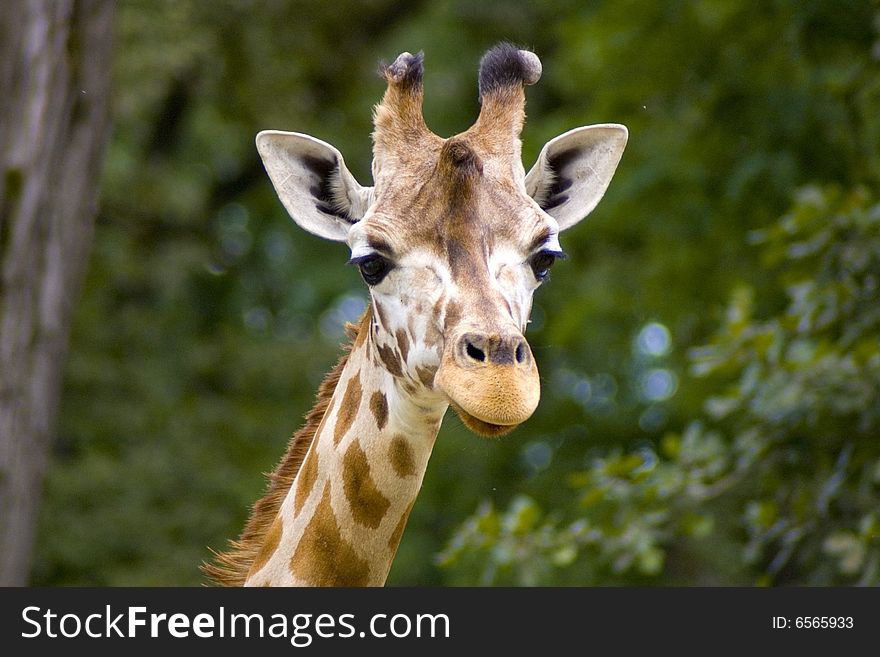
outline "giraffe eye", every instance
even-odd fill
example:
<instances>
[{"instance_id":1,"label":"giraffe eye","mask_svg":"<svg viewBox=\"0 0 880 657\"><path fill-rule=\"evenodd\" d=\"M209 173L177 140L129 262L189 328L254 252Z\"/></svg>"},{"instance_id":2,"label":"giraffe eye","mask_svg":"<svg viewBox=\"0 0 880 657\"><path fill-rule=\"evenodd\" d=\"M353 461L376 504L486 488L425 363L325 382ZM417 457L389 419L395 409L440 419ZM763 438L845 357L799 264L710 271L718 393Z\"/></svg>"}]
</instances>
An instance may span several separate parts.
<instances>
[{"instance_id":1,"label":"giraffe eye","mask_svg":"<svg viewBox=\"0 0 880 657\"><path fill-rule=\"evenodd\" d=\"M556 260L564 257L563 252L543 250L532 256L529 262L535 277L539 282L543 281L548 277L550 268Z\"/></svg>"},{"instance_id":2,"label":"giraffe eye","mask_svg":"<svg viewBox=\"0 0 880 657\"><path fill-rule=\"evenodd\" d=\"M392 268L392 263L384 257L378 254L371 254L350 260L348 264L354 264L358 266L363 279L367 284L372 286L380 283Z\"/></svg>"}]
</instances>

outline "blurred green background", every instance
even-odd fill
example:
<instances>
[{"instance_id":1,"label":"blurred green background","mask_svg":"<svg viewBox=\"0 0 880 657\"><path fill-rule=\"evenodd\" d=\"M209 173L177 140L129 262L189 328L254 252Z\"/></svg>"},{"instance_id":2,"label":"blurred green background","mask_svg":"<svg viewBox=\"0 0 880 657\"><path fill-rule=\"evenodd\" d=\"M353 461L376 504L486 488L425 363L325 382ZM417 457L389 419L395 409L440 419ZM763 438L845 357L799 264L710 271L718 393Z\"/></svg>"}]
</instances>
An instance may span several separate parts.
<instances>
[{"instance_id":1,"label":"blurred green background","mask_svg":"<svg viewBox=\"0 0 880 657\"><path fill-rule=\"evenodd\" d=\"M477 116L476 71L481 53L501 39L533 48L542 58L545 75L529 90L523 152L527 169L546 140L577 125L619 121L630 128L630 143L607 195L590 219L562 236L569 257L537 293L529 336L543 377L543 399L533 419L500 441L470 435L452 414L447 417L388 583L396 585L517 584L584 585L877 584L880 579L880 17L877 4L866 0L737 0L345 1L125 0L118 7L114 68L113 133L104 168L101 207L89 273L74 321L57 440L46 482L32 582L38 585L199 585L199 564L237 533L337 355L344 322L359 315L367 293L343 246L305 234L286 216L257 157L252 138L264 128L306 132L336 145L361 183L370 184L371 109L384 92L376 64L405 50L426 52L426 121L442 137L466 129Z\"/></svg>"}]
</instances>

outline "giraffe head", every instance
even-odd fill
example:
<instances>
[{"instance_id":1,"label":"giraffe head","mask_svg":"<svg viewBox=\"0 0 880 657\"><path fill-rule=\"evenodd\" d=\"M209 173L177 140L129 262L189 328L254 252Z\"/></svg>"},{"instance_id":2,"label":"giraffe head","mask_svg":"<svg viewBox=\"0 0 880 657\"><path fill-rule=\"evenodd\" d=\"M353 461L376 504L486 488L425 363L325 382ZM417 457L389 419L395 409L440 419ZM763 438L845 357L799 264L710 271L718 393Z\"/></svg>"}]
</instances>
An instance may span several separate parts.
<instances>
[{"instance_id":1,"label":"giraffe head","mask_svg":"<svg viewBox=\"0 0 880 657\"><path fill-rule=\"evenodd\" d=\"M525 87L538 81L542 65L535 54L502 43L485 54L479 68L480 115L471 128L446 140L430 132L423 119L423 56L403 53L391 64L380 68L388 89L375 111L373 187L361 187L346 167L341 153L329 144L304 134L270 131L260 132L256 144L278 195L293 219L306 230L327 239L346 242L351 250L350 263L357 265L370 292L372 315L370 334L378 360L410 394L441 398L452 406L467 427L484 436L502 435L527 419L538 405L540 385L537 367L524 335L535 289L542 283L554 261L563 255L558 235L590 213L602 197L620 160L627 138L626 128L615 123L576 128L548 142L527 175L522 164L520 136L524 121Z\"/></svg>"}]
</instances>

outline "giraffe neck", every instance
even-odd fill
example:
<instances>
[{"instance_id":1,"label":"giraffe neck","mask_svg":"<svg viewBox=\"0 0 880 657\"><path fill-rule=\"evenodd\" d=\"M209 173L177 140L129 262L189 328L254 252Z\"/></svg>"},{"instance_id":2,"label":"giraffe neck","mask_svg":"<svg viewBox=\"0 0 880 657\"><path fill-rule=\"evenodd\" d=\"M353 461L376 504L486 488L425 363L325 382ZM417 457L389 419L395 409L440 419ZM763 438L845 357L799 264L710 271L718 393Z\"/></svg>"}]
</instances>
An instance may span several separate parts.
<instances>
[{"instance_id":1,"label":"giraffe neck","mask_svg":"<svg viewBox=\"0 0 880 657\"><path fill-rule=\"evenodd\" d=\"M376 349L367 313L327 408L295 478L265 535L262 545L250 569L245 585L268 586L381 586L385 582L412 506L415 502L447 403L441 396L426 392L413 393L413 386L386 370Z\"/></svg>"}]
</instances>

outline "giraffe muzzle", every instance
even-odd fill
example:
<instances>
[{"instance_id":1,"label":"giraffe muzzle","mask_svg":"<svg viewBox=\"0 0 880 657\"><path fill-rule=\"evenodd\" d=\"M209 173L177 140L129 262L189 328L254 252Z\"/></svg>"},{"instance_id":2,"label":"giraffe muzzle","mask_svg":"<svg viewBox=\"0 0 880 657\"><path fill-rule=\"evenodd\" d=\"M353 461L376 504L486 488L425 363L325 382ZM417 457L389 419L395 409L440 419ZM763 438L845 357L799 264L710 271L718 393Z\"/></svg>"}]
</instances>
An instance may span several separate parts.
<instances>
[{"instance_id":1,"label":"giraffe muzzle","mask_svg":"<svg viewBox=\"0 0 880 657\"><path fill-rule=\"evenodd\" d=\"M540 397L540 382L536 365L529 346L524 337L518 332L490 333L471 331L462 334L450 344L443 356L435 382L449 399L451 405L466 426L477 434L488 436L497 436L505 434L529 418L536 408Z\"/></svg>"}]
</instances>

